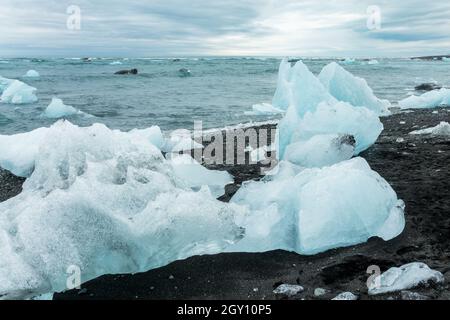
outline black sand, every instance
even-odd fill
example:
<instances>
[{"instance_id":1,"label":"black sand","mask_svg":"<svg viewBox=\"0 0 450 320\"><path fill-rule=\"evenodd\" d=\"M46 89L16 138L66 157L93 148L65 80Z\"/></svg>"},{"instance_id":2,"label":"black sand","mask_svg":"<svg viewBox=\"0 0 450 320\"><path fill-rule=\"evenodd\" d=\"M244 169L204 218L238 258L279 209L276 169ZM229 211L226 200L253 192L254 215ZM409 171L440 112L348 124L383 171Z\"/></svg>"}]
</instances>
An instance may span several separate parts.
<instances>
[{"instance_id":1,"label":"black sand","mask_svg":"<svg viewBox=\"0 0 450 320\"><path fill-rule=\"evenodd\" d=\"M444 274L447 282L442 286L421 287L411 290L435 299L450 299L449 281L450 277L450 137L414 136L407 134L414 130L437 125L441 121L450 122L450 109L432 109L396 114L382 119L385 128L377 143L362 155L374 169L386 179L406 204L406 230L397 238L388 242L373 238L367 243L352 247L333 250L314 256L306 256L280 251L256 254L241 253L194 257L140 274L130 275L106 275L83 284L81 292L76 290L54 295L54 299L279 299L271 292L280 283L301 284L306 290L292 299L329 299L344 291L350 291L365 299L399 298L400 294L372 297L367 295L366 281L369 275L365 272L370 265L378 265L383 271L390 267L418 261L423 262ZM243 165L230 167L220 166L216 168L230 171L235 177L236 184L229 186L222 200L227 201L237 189L242 181L260 178L258 165ZM23 181L0 171L0 201L17 194ZM328 290L322 297L314 297L314 289L319 287Z\"/></svg>"}]
</instances>

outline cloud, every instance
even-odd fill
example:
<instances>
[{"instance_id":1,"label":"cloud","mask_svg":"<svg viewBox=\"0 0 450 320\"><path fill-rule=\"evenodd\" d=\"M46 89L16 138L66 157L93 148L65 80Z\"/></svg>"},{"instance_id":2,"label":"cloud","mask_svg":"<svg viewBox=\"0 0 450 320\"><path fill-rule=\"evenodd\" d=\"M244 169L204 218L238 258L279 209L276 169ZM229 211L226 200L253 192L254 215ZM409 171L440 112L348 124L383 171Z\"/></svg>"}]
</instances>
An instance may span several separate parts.
<instances>
[{"instance_id":1,"label":"cloud","mask_svg":"<svg viewBox=\"0 0 450 320\"><path fill-rule=\"evenodd\" d=\"M425 4L417 0L394 1L380 0L377 4L381 10L381 30L372 31L367 28L367 6L374 4L368 1L306 0L213 0L160 0L98 1L78 0L70 1L44 0L39 2L32 0L2 0L0 44L4 56L93 56L98 55L107 56L216 55L247 55L362 56L386 56L448 53L450 38L450 4L446 1L435 1ZM67 7L73 3L81 8L81 30L75 31L66 29Z\"/></svg>"}]
</instances>

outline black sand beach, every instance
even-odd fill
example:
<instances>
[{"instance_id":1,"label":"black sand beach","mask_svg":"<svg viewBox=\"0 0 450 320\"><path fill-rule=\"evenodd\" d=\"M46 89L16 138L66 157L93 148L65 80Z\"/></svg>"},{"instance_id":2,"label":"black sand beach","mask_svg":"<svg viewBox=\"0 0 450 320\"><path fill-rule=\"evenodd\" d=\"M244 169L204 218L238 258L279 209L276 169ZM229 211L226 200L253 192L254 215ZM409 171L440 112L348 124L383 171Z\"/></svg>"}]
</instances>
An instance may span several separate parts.
<instances>
[{"instance_id":1,"label":"black sand beach","mask_svg":"<svg viewBox=\"0 0 450 320\"><path fill-rule=\"evenodd\" d=\"M83 284L81 289L53 295L55 299L283 299L272 292L280 283L299 284L306 290L291 299L330 299L342 292L351 291L362 299L402 299L401 293L373 297L367 294L367 267L377 264L382 270L412 262L423 262L444 274L446 281L443 286L420 287L411 290L432 299L450 299L449 281L450 277L450 174L449 166L450 154L450 137L412 136L409 132L427 127L436 126L441 121L450 121L450 109L441 108L398 113L382 119L385 129L375 145L361 155L367 160L373 169L383 176L406 203L406 230L397 238L388 242L371 238L367 243L352 247L333 250L314 256L303 256L293 253L278 251L254 254L239 253L192 257L183 261L177 261L164 267L133 275L106 275ZM243 181L260 178L259 165L238 165L233 167L217 166L213 168L229 171L235 178L235 184L228 186L226 195L220 199L227 202ZM23 180L0 170L0 202L20 193ZM315 288L323 288L327 292L319 297L314 295Z\"/></svg>"}]
</instances>

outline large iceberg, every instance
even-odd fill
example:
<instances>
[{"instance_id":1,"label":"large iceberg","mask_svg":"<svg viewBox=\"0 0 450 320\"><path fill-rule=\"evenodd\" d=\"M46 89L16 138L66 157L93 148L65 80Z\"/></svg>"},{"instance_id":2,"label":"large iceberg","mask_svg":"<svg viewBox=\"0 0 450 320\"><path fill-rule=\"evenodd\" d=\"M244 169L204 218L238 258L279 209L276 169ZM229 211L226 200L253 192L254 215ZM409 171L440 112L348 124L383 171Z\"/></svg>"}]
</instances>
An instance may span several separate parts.
<instances>
[{"instance_id":1,"label":"large iceberg","mask_svg":"<svg viewBox=\"0 0 450 320\"><path fill-rule=\"evenodd\" d=\"M430 91L418 96L413 95L398 102L401 109L410 109L429 108L433 108L441 106L450 106L450 89L442 88L442 89Z\"/></svg>"},{"instance_id":2,"label":"large iceberg","mask_svg":"<svg viewBox=\"0 0 450 320\"><path fill-rule=\"evenodd\" d=\"M356 77L347 71L338 64L333 62L323 68L318 77L325 87L337 100L347 102L356 107L365 107L373 111L379 115L388 115L391 113L388 109L390 105L389 101L378 99L374 94L372 90L368 85L365 79Z\"/></svg>"},{"instance_id":3,"label":"large iceberg","mask_svg":"<svg viewBox=\"0 0 450 320\"><path fill-rule=\"evenodd\" d=\"M22 81L4 78L0 76L0 102L6 103L17 104L22 104L33 103L37 101L37 97L35 93L37 89L26 84Z\"/></svg>"},{"instance_id":4,"label":"large iceberg","mask_svg":"<svg viewBox=\"0 0 450 320\"><path fill-rule=\"evenodd\" d=\"M85 128L75 126L66 121L61 121L48 128L44 138L35 136L36 141L40 140L39 151L35 156L33 173L26 181L20 195L0 204L0 295L7 298L24 297L65 289L70 269L80 268L82 282L106 273L133 273L160 266L175 260L198 254L216 253L242 238L242 229L235 224L234 215L245 215L243 208L233 204L225 204L217 201L205 185L198 190L192 190L190 176L173 170L171 163L164 159L159 149L150 143L145 135L132 134L111 130L100 124ZM27 141L34 140L29 135Z\"/></svg>"},{"instance_id":5,"label":"large iceberg","mask_svg":"<svg viewBox=\"0 0 450 320\"><path fill-rule=\"evenodd\" d=\"M263 181L245 183L232 199L233 203L249 206L248 215L241 217L238 223L245 228L245 238L227 250L255 252L278 248L305 254L314 254L328 249L361 243L374 236L388 240L397 236L403 231L405 224L403 212L404 204L385 180L370 168L363 158L354 158L329 167L302 170L301 168L286 162L281 162L275 175L266 177Z\"/></svg>"},{"instance_id":6,"label":"large iceberg","mask_svg":"<svg viewBox=\"0 0 450 320\"><path fill-rule=\"evenodd\" d=\"M83 112L71 106L67 105L65 105L61 99L53 97L51 102L45 110L44 112L44 116L50 118L61 118L75 115L79 115L83 114Z\"/></svg>"}]
</instances>

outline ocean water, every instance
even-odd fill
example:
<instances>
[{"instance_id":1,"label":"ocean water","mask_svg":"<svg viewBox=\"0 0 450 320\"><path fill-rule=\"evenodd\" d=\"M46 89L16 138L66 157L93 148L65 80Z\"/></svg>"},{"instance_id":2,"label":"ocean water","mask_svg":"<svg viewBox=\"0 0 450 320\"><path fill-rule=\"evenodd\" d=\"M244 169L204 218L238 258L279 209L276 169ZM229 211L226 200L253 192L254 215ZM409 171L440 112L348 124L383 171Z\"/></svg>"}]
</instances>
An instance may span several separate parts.
<instances>
[{"instance_id":1,"label":"ocean water","mask_svg":"<svg viewBox=\"0 0 450 320\"><path fill-rule=\"evenodd\" d=\"M126 130L159 125L164 132L180 128L192 129L194 120L202 120L204 128L209 129L253 121L263 121L273 119L277 116L249 116L246 112L251 111L253 104L271 101L276 86L279 58L184 58L176 61L172 58L112 59L98 58L86 63L80 58L38 59L27 58L19 59L0 59L0 76L21 80L37 88L38 103L23 105L0 104L0 134L12 134L50 125L57 120L42 117L43 112L53 97L61 98L65 103L94 116L90 117L78 115L67 118L73 123L84 126L98 121L112 128ZM450 63L439 61L420 61L405 59L378 59L379 64L371 65L361 61L343 67L357 76L365 78L379 98L387 99L394 103L414 92L413 87L421 83L435 81L443 85L450 85ZM304 59L305 63L314 73L318 73L324 65L335 60L329 59ZM122 76L114 75L115 70L137 68L140 74ZM30 79L21 77L30 69L37 70L42 76L38 79ZM182 67L191 70L191 76L184 78L179 71ZM120 61L122 65L110 65L114 61Z\"/></svg>"}]
</instances>

